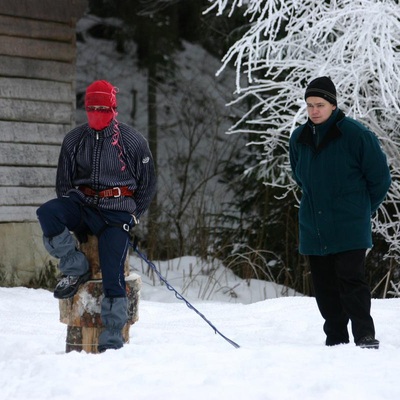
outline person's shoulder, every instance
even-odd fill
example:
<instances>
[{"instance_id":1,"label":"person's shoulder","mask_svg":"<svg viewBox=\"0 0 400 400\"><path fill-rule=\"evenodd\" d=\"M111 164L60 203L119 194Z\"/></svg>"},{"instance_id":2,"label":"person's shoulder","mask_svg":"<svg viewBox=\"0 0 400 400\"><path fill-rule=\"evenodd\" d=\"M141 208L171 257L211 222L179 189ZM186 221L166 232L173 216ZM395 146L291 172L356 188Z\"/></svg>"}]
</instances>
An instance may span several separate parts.
<instances>
[{"instance_id":1,"label":"person's shoulder","mask_svg":"<svg viewBox=\"0 0 400 400\"><path fill-rule=\"evenodd\" d=\"M119 122L118 127L122 135L124 142L128 144L129 145L143 145L147 146L147 139L137 130L128 124Z\"/></svg>"},{"instance_id":2,"label":"person's shoulder","mask_svg":"<svg viewBox=\"0 0 400 400\"><path fill-rule=\"evenodd\" d=\"M379 140L376 134L365 125L359 121L353 118L346 116L343 120L338 123L339 130L341 131L345 138L346 138L352 142L355 142L367 144L368 143L369 145L378 143Z\"/></svg>"},{"instance_id":3,"label":"person's shoulder","mask_svg":"<svg viewBox=\"0 0 400 400\"><path fill-rule=\"evenodd\" d=\"M64 138L64 143L69 143L69 144L73 143L81 137L83 133L86 129L88 125L87 123L84 123L72 129L68 132L67 133Z\"/></svg>"},{"instance_id":4,"label":"person's shoulder","mask_svg":"<svg viewBox=\"0 0 400 400\"><path fill-rule=\"evenodd\" d=\"M300 125L294 129L290 137L291 140L295 140L299 136L306 126L307 124L307 122Z\"/></svg>"},{"instance_id":5,"label":"person's shoulder","mask_svg":"<svg viewBox=\"0 0 400 400\"><path fill-rule=\"evenodd\" d=\"M88 123L83 123L73 128L69 131L67 132L66 136L71 136L78 135L78 134L83 132L88 126Z\"/></svg>"},{"instance_id":6,"label":"person's shoulder","mask_svg":"<svg viewBox=\"0 0 400 400\"><path fill-rule=\"evenodd\" d=\"M298 126L294 129L292 134L298 134L302 132L300 131L304 131L302 130L306 127L307 123L304 123Z\"/></svg>"},{"instance_id":7,"label":"person's shoulder","mask_svg":"<svg viewBox=\"0 0 400 400\"><path fill-rule=\"evenodd\" d=\"M369 129L359 121L355 119L348 116L343 117L338 123L339 128L341 128L345 133L362 134L369 132L371 133Z\"/></svg>"},{"instance_id":8,"label":"person's shoulder","mask_svg":"<svg viewBox=\"0 0 400 400\"><path fill-rule=\"evenodd\" d=\"M118 127L123 135L129 138L136 138L140 140L145 138L139 131L132 126L124 123L125 122L118 122Z\"/></svg>"}]
</instances>

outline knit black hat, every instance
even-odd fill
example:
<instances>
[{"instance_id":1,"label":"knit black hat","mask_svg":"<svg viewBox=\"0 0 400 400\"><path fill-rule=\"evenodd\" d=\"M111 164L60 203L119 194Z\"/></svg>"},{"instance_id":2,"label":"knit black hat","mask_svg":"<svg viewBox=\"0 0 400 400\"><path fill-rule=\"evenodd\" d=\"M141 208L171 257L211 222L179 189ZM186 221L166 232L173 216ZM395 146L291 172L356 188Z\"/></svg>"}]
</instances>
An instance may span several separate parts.
<instances>
[{"instance_id":1,"label":"knit black hat","mask_svg":"<svg viewBox=\"0 0 400 400\"><path fill-rule=\"evenodd\" d=\"M335 85L329 77L323 76L325 77L320 77L315 79L310 82L306 90L305 95L305 99L311 96L321 97L337 107L336 90Z\"/></svg>"}]
</instances>

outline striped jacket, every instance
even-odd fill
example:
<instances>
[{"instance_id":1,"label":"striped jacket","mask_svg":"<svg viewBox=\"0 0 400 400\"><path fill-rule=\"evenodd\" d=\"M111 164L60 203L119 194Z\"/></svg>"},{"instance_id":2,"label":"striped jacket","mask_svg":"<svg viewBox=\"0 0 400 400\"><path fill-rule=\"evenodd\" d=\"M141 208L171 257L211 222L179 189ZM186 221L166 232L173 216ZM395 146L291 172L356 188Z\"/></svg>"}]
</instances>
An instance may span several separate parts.
<instances>
[{"instance_id":1,"label":"striped jacket","mask_svg":"<svg viewBox=\"0 0 400 400\"><path fill-rule=\"evenodd\" d=\"M120 147L113 145L114 123L99 132L92 129L85 123L68 132L63 141L59 158L56 181L56 192L59 197L75 192L89 205L95 205L100 208L119 211L124 211L134 215L139 218L148 208L156 190L156 178L153 159L146 139L138 132L129 126L122 123L118 124L120 132L119 139ZM132 197L98 198L86 196L77 188L81 185L88 186L97 191L105 190L109 188L126 186L135 193ZM122 171L123 164L118 156L120 156L127 167Z\"/></svg>"}]
</instances>

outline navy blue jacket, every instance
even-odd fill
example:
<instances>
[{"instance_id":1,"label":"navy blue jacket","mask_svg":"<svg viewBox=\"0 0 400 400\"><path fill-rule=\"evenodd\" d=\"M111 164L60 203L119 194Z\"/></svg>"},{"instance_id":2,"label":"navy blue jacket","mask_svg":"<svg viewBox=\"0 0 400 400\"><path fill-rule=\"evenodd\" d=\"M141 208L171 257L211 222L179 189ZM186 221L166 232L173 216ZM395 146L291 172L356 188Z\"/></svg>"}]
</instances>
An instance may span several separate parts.
<instances>
[{"instance_id":1,"label":"navy blue jacket","mask_svg":"<svg viewBox=\"0 0 400 400\"><path fill-rule=\"evenodd\" d=\"M138 218L147 210L156 190L156 179L153 160L147 141L141 134L126 124L119 123L120 136L119 141L121 149L112 144L114 131L113 123L103 130L99 132L92 129L85 123L70 131L65 137L61 149L58 165L56 183L56 190L58 198L74 191L87 203L105 209L128 212ZM134 191L133 197L106 198L97 198L85 196L82 192L77 189L80 185L87 186L99 191L115 187L127 186L130 190ZM125 170L121 170L122 164L119 158L119 153L122 149L121 155L126 166Z\"/></svg>"},{"instance_id":2,"label":"navy blue jacket","mask_svg":"<svg viewBox=\"0 0 400 400\"><path fill-rule=\"evenodd\" d=\"M385 155L376 136L364 126L355 120L346 116L337 108L325 124L315 125L310 121L296 129L290 137L290 162L294 178L302 190L299 214L300 253L307 255L326 255L351 250L372 248L371 217L384 199L390 186L391 178Z\"/></svg>"}]
</instances>

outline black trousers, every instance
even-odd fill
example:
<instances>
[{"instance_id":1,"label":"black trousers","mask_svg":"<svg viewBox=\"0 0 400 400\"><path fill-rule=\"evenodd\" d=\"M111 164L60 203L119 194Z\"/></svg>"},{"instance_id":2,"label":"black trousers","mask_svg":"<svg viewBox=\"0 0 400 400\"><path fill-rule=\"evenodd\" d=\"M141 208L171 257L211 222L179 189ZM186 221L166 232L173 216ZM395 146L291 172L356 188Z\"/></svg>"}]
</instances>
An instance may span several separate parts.
<instances>
[{"instance_id":1,"label":"black trousers","mask_svg":"<svg viewBox=\"0 0 400 400\"><path fill-rule=\"evenodd\" d=\"M363 337L369 335L375 336L375 332L373 320L370 314L371 302L371 293L365 278L365 249L360 249L324 256L309 256L310 266L317 304L321 314L325 321L323 329L326 334L326 345L333 345L350 342L347 326L350 319L353 336L356 344Z\"/></svg>"}]
</instances>

